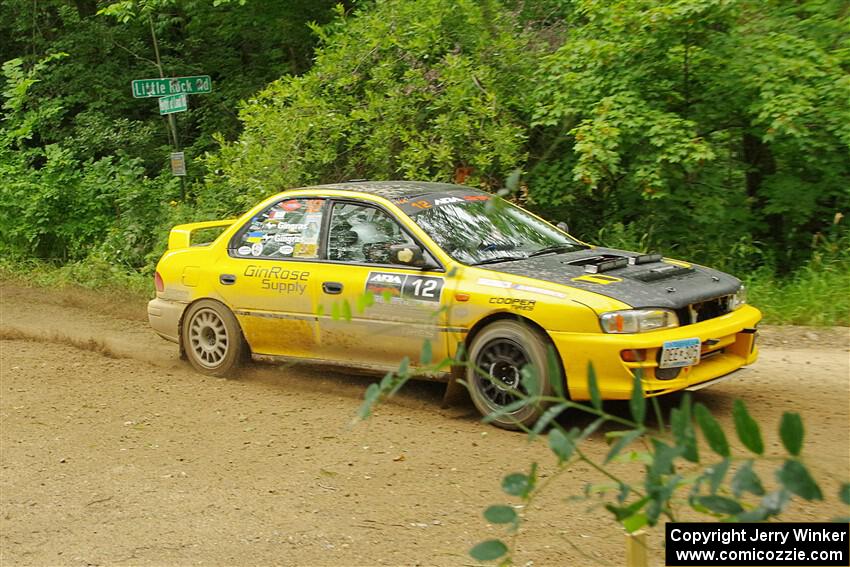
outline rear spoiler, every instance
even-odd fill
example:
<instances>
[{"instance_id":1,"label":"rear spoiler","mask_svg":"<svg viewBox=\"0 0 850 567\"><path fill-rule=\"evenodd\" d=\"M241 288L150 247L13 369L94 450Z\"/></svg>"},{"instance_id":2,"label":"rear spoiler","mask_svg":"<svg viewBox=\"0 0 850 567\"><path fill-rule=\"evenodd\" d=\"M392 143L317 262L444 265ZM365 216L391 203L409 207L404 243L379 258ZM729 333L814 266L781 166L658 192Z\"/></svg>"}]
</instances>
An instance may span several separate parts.
<instances>
[{"instance_id":1,"label":"rear spoiler","mask_svg":"<svg viewBox=\"0 0 850 567\"><path fill-rule=\"evenodd\" d=\"M193 233L203 229L220 228L226 228L235 223L237 219L226 219L228 220L209 221L186 224L178 225L172 228L169 234L168 243L168 250L191 247L191 238Z\"/></svg>"}]
</instances>

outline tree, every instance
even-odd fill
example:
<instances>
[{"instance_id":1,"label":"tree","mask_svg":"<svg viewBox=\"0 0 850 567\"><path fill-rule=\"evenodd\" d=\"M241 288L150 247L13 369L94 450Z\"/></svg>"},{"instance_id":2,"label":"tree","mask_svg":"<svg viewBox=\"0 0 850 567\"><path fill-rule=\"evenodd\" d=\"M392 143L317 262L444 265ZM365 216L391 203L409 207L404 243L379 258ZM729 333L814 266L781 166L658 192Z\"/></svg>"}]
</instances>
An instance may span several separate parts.
<instances>
[{"instance_id":1,"label":"tree","mask_svg":"<svg viewBox=\"0 0 850 567\"><path fill-rule=\"evenodd\" d=\"M624 0L602 3L591 0L574 1L566 43L544 61L538 75L534 124L557 133L561 159L531 164L531 198L543 205L566 205L583 213L573 216L575 224L588 229L586 211L593 211L592 219L637 224L639 232L659 231L664 240L688 242L696 232L704 242L713 242L718 252L747 236L770 245L781 269L804 257L810 234L828 228L836 211L850 207L850 106L846 105L850 82L846 5L836 1L798 3L712 0Z\"/></svg>"}]
</instances>

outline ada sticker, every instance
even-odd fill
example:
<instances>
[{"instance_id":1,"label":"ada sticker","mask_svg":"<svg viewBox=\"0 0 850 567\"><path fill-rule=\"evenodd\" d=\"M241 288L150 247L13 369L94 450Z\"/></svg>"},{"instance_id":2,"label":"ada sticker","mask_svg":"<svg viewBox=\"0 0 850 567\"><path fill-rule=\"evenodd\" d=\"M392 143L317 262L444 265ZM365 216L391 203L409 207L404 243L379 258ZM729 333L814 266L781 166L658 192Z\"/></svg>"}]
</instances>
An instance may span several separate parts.
<instances>
[{"instance_id":1,"label":"ada sticker","mask_svg":"<svg viewBox=\"0 0 850 567\"><path fill-rule=\"evenodd\" d=\"M367 278L365 289L366 292L370 292L376 295L381 295L388 294L392 297L401 297L403 284L406 276L394 273L376 272L370 272Z\"/></svg>"},{"instance_id":2,"label":"ada sticker","mask_svg":"<svg viewBox=\"0 0 850 567\"><path fill-rule=\"evenodd\" d=\"M439 277L417 276L384 272L369 272L364 290L380 296L389 293L391 297L398 297L423 301L440 302L444 279Z\"/></svg>"},{"instance_id":3,"label":"ada sticker","mask_svg":"<svg viewBox=\"0 0 850 567\"><path fill-rule=\"evenodd\" d=\"M254 256L259 256L262 254L263 250L263 245L260 243L254 243L251 247L251 254Z\"/></svg>"}]
</instances>

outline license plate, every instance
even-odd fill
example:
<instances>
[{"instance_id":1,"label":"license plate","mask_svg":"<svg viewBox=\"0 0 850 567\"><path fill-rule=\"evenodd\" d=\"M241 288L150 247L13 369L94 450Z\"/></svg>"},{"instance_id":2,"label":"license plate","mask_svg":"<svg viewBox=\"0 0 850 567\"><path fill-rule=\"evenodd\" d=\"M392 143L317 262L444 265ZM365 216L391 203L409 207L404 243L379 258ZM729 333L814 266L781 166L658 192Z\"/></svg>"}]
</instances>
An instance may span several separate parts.
<instances>
[{"instance_id":1,"label":"license plate","mask_svg":"<svg viewBox=\"0 0 850 567\"><path fill-rule=\"evenodd\" d=\"M659 365L660 368L673 368L689 366L697 364L700 360L701 342L698 338L685 339L663 342L662 349Z\"/></svg>"}]
</instances>

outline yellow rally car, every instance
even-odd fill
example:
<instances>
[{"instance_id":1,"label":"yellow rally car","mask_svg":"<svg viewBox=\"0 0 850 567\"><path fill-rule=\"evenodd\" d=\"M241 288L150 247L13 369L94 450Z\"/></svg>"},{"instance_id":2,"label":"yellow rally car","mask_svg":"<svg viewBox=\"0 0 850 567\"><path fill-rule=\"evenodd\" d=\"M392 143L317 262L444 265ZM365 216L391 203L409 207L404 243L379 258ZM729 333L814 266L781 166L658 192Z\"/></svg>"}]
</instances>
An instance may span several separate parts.
<instances>
[{"instance_id":1,"label":"yellow rally car","mask_svg":"<svg viewBox=\"0 0 850 567\"><path fill-rule=\"evenodd\" d=\"M419 182L349 182L287 191L263 201L239 219L180 225L171 230L168 249L156 267L156 297L148 306L150 324L159 335L180 345L181 352L199 372L224 376L247 357L295 359L387 371L397 369L404 356L416 367L426 338L431 342L433 360L454 357L462 347L470 363L464 366L472 400L484 415L516 401L513 392L524 389L520 370L530 363L542 371L538 394L551 391L547 349L554 347L570 398L588 400L587 363L593 362L603 399L629 399L636 370L640 368L645 396L702 386L756 360L755 338L760 312L745 303L741 281L721 272L675 260L586 245L530 213L488 193L461 186ZM541 410L527 405L495 421L504 428L533 423ZM192 232L216 227L225 229L211 244L192 245Z\"/></svg>"}]
</instances>

